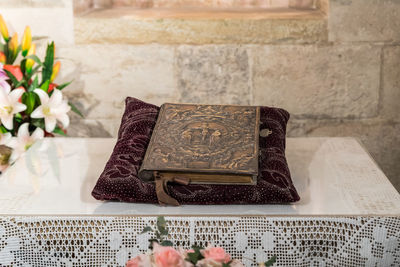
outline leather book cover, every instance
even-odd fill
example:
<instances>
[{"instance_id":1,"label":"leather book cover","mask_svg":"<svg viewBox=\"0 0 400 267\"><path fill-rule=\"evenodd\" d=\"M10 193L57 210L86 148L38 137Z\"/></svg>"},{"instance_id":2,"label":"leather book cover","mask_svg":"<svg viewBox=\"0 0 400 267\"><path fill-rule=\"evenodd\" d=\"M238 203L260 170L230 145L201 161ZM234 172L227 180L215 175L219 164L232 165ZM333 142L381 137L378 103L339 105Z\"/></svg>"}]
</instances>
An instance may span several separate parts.
<instances>
[{"instance_id":1,"label":"leather book cover","mask_svg":"<svg viewBox=\"0 0 400 267\"><path fill-rule=\"evenodd\" d=\"M251 106L219 105L177 104L166 103L162 105L152 136L139 172L139 177L145 181L154 181L155 170L164 176L188 179L190 183L211 184L255 184L258 176L258 144L260 113L259 107Z\"/></svg>"}]
</instances>

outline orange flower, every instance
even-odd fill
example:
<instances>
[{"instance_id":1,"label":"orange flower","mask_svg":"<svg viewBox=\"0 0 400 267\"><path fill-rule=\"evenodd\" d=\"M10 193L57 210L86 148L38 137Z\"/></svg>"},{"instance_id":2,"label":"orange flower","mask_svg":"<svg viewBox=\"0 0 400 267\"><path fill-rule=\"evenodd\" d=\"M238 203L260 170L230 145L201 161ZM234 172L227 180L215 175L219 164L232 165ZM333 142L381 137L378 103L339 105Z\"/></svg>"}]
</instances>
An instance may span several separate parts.
<instances>
[{"instance_id":1,"label":"orange flower","mask_svg":"<svg viewBox=\"0 0 400 267\"><path fill-rule=\"evenodd\" d=\"M5 64L6 60L5 54L4 53L0 51L0 63Z\"/></svg>"},{"instance_id":2,"label":"orange flower","mask_svg":"<svg viewBox=\"0 0 400 267\"><path fill-rule=\"evenodd\" d=\"M54 83L50 83L48 89L48 93L52 92L58 85Z\"/></svg>"},{"instance_id":3,"label":"orange flower","mask_svg":"<svg viewBox=\"0 0 400 267\"><path fill-rule=\"evenodd\" d=\"M20 66L6 65L4 65L3 68L4 69L8 71L15 76L15 78L19 81L21 81L23 77L23 75L21 71Z\"/></svg>"},{"instance_id":4,"label":"orange flower","mask_svg":"<svg viewBox=\"0 0 400 267\"><path fill-rule=\"evenodd\" d=\"M0 32L6 42L7 41L9 40L9 35L7 27L5 22L1 14L0 17Z\"/></svg>"},{"instance_id":5,"label":"orange flower","mask_svg":"<svg viewBox=\"0 0 400 267\"><path fill-rule=\"evenodd\" d=\"M51 74L50 82L53 82L54 80L57 76L59 72L61 63L58 61L54 64L53 68L52 75Z\"/></svg>"},{"instance_id":6,"label":"orange flower","mask_svg":"<svg viewBox=\"0 0 400 267\"><path fill-rule=\"evenodd\" d=\"M22 55L25 56L26 56L31 46L32 42L31 30L29 26L28 25L25 29L24 34L22 38L21 47L22 45Z\"/></svg>"}]
</instances>

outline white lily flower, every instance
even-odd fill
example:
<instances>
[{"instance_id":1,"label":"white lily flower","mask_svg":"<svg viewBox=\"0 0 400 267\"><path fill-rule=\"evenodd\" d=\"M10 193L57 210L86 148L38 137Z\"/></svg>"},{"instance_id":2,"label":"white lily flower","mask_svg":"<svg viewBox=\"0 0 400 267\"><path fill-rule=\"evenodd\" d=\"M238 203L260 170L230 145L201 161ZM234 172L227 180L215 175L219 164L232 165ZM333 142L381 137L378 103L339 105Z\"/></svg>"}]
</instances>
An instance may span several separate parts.
<instances>
[{"instance_id":1,"label":"white lily flower","mask_svg":"<svg viewBox=\"0 0 400 267\"><path fill-rule=\"evenodd\" d=\"M6 86L0 85L0 119L2 124L8 129L13 129L13 122L14 114L18 113L26 109L26 105L19 102L19 100L23 93L25 92L23 88L11 90L10 86Z\"/></svg>"},{"instance_id":2,"label":"white lily flower","mask_svg":"<svg viewBox=\"0 0 400 267\"><path fill-rule=\"evenodd\" d=\"M7 132L8 133L1 133L0 136L0 145L7 145L11 140L11 135L12 137L11 133Z\"/></svg>"},{"instance_id":3,"label":"white lily flower","mask_svg":"<svg viewBox=\"0 0 400 267\"><path fill-rule=\"evenodd\" d=\"M40 97L41 105L34 110L31 114L31 118L44 118L45 122L45 130L50 133L55 129L56 125L56 121L59 120L62 124L64 128L68 127L69 123L69 118L67 112L71 109L66 100L62 100L62 94L60 90L54 89L53 93L50 98L47 93L40 89L35 89L34 92Z\"/></svg>"},{"instance_id":4,"label":"white lily flower","mask_svg":"<svg viewBox=\"0 0 400 267\"><path fill-rule=\"evenodd\" d=\"M38 140L42 139L44 136L44 132L41 128L37 127L32 134L33 135L30 135L28 127L29 127L29 123L24 123L19 127L18 131L17 138L13 140L10 144L10 145L13 149L12 153L10 157L10 162L14 162L16 160L24 153Z\"/></svg>"}]
</instances>

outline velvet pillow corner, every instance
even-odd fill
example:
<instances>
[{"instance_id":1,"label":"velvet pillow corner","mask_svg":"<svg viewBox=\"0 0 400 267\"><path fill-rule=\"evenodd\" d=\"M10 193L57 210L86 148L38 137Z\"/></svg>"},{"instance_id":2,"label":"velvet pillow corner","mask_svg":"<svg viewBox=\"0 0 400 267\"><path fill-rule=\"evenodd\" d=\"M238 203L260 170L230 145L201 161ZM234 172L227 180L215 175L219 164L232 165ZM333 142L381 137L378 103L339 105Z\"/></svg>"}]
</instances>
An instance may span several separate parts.
<instances>
[{"instance_id":1,"label":"velvet pillow corner","mask_svg":"<svg viewBox=\"0 0 400 267\"><path fill-rule=\"evenodd\" d=\"M137 175L143 159L154 127L158 116L159 107L142 101L132 97L127 97L125 101L125 111L122 117L121 124L118 133L118 138L116 144L110 157L92 192L92 196L99 200L117 200L131 202L146 202L157 203L157 198L152 185L141 182Z\"/></svg>"}]
</instances>

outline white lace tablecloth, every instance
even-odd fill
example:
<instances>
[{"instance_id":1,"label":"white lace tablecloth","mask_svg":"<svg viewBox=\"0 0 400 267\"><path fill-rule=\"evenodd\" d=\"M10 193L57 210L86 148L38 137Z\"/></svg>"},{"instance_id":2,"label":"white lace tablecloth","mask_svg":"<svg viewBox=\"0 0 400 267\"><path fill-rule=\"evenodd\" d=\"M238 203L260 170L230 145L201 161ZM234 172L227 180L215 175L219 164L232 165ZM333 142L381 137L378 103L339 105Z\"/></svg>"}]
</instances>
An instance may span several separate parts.
<instances>
[{"instance_id":1,"label":"white lace tablecloth","mask_svg":"<svg viewBox=\"0 0 400 267\"><path fill-rule=\"evenodd\" d=\"M36 145L0 178L0 266L123 266L129 258L146 251L151 233L139 234L145 226L154 225L158 215L165 215L170 229L170 239L180 246L187 248L194 244L204 245L208 242L224 247L233 257L242 259L246 266L256 266L255 262L261 262L275 255L277 259L276 266L400 266L400 196L374 162L356 140L349 138L302 138L288 139L287 155L293 178L302 200L292 205L192 206L170 207L160 207L156 205L136 204L96 201L89 194L112 149L115 139L70 139L56 138L46 140Z\"/></svg>"}]
</instances>

